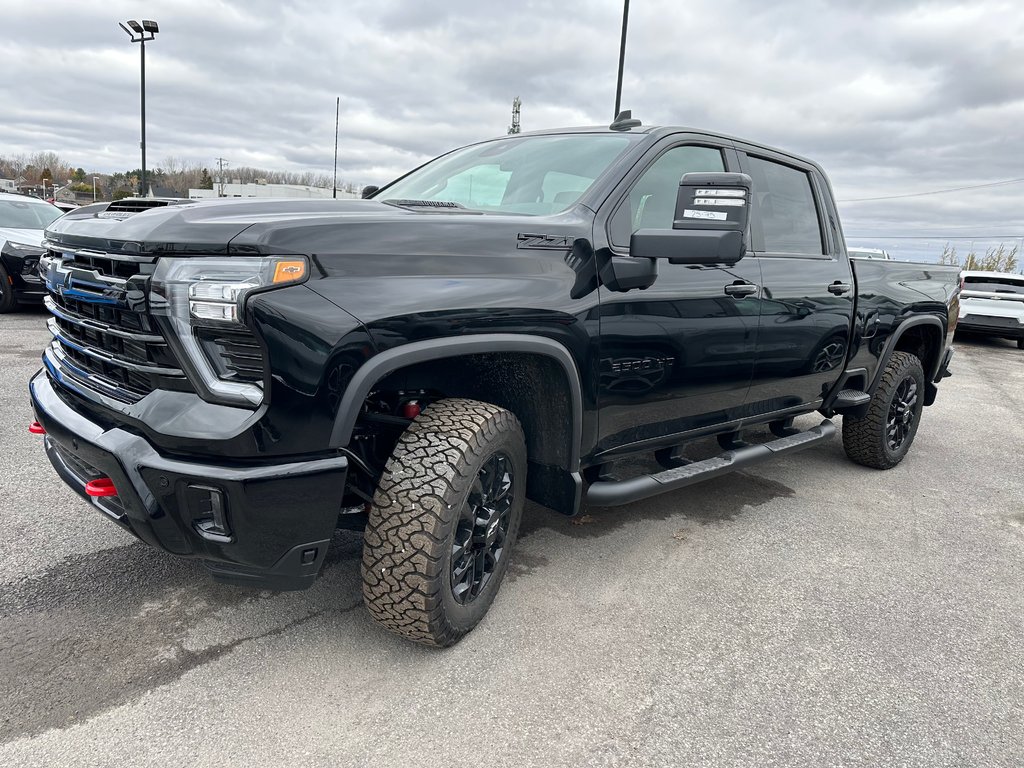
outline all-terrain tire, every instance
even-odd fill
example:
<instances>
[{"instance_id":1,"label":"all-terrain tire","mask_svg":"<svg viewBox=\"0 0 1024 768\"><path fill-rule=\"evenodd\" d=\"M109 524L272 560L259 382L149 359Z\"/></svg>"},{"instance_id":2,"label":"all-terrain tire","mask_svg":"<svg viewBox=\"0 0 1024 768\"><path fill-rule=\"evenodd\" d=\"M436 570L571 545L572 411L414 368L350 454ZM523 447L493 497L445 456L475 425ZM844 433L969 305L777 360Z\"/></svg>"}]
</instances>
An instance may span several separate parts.
<instances>
[{"instance_id":1,"label":"all-terrain tire","mask_svg":"<svg viewBox=\"0 0 1024 768\"><path fill-rule=\"evenodd\" d=\"M403 434L390 457L370 507L364 541L362 571L364 601L373 618L385 628L419 643L443 647L456 643L482 619L494 599L508 565L510 552L519 530L525 498L527 455L523 430L515 415L500 407L475 400L450 398L438 401L425 408ZM500 555L475 596L461 603L453 591L453 547L457 550L456 533L463 537L468 507L479 495L482 466L494 467L497 460L509 471L501 473L509 482L506 499L510 499Z\"/></svg>"},{"instance_id":2,"label":"all-terrain tire","mask_svg":"<svg viewBox=\"0 0 1024 768\"><path fill-rule=\"evenodd\" d=\"M842 428L843 446L848 457L858 464L879 469L889 469L899 464L908 452L916 434L923 406L925 377L921 361L914 354L899 351L892 353L869 404L866 415L862 419L844 415ZM900 409L898 398L902 401L912 389L916 394L912 407ZM903 439L894 447L890 441L892 429L903 435ZM898 424L900 412L909 414L908 421Z\"/></svg>"},{"instance_id":3,"label":"all-terrain tire","mask_svg":"<svg viewBox=\"0 0 1024 768\"><path fill-rule=\"evenodd\" d=\"M0 314L12 312L17 306L17 302L14 295L14 289L10 282L8 274L3 265L0 265Z\"/></svg>"}]
</instances>

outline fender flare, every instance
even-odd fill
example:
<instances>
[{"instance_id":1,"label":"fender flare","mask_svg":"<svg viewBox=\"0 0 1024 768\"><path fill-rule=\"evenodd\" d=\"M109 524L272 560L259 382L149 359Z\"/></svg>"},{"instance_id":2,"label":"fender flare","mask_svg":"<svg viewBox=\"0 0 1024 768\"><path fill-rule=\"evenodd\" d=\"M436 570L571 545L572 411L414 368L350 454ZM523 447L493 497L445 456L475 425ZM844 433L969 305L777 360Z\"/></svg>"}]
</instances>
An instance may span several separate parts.
<instances>
[{"instance_id":1,"label":"fender flare","mask_svg":"<svg viewBox=\"0 0 1024 768\"><path fill-rule=\"evenodd\" d=\"M898 325L894 331L884 343L882 353L879 357L879 364L873 376L868 392L873 394L900 337L911 328L926 325L934 325L938 330L940 337L939 353L933 366L930 366L931 370L926 370L926 383L931 383L937 373L938 368L942 363L942 341L945 337L946 329L941 319L933 315L909 318Z\"/></svg>"},{"instance_id":2,"label":"fender flare","mask_svg":"<svg viewBox=\"0 0 1024 768\"><path fill-rule=\"evenodd\" d=\"M570 447L570 472L578 472L582 437L583 407L582 387L576 363L565 346L547 337L515 334L475 334L468 336L438 338L408 343L382 352L372 357L356 370L341 399L331 435L330 444L333 448L344 447L348 445L363 403L376 384L387 375L407 366L439 359L486 353L530 353L543 355L556 361L565 373L570 392L572 412L572 441Z\"/></svg>"}]
</instances>

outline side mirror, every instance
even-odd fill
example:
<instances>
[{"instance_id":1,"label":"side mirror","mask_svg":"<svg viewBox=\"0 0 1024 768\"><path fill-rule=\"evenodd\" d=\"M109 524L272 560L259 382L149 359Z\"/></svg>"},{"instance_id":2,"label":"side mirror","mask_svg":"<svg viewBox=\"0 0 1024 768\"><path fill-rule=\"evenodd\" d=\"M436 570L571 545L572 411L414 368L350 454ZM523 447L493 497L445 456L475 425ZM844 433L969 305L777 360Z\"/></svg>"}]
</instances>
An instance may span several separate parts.
<instances>
[{"instance_id":1,"label":"side mirror","mask_svg":"<svg viewBox=\"0 0 1024 768\"><path fill-rule=\"evenodd\" d=\"M368 199L381 188L376 185L368 185L363 188L361 192L361 199Z\"/></svg>"},{"instance_id":2,"label":"side mirror","mask_svg":"<svg viewBox=\"0 0 1024 768\"><path fill-rule=\"evenodd\" d=\"M672 230L656 229L640 229L631 236L630 255L634 257L664 259L676 264L735 264L746 254L746 233L751 202L751 177L741 173L688 173L682 177L678 191L674 221Z\"/></svg>"}]
</instances>

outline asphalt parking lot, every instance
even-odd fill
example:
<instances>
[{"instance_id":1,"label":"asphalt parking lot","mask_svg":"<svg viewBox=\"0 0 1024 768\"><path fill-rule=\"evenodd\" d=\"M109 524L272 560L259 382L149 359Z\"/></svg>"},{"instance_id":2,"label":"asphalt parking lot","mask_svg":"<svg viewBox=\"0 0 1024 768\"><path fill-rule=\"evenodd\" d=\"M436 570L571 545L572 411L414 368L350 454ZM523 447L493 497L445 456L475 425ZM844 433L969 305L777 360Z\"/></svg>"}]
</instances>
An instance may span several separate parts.
<instances>
[{"instance_id":1,"label":"asphalt parking lot","mask_svg":"<svg viewBox=\"0 0 1024 768\"><path fill-rule=\"evenodd\" d=\"M199 566L148 549L101 518L56 479L28 425L26 383L48 338L41 311L0 318L0 766L455 766L715 766L719 765L1020 766L1024 760L1024 354L1007 341L958 338L954 372L924 420L909 459L889 473L865 469L846 460L839 440L771 464L630 507L590 511L590 522L579 526L541 508L531 507L507 583L485 621L464 642L444 652L413 646L374 627L362 605L358 574L359 536L340 533L321 580L308 592L277 594L214 585Z\"/></svg>"}]
</instances>

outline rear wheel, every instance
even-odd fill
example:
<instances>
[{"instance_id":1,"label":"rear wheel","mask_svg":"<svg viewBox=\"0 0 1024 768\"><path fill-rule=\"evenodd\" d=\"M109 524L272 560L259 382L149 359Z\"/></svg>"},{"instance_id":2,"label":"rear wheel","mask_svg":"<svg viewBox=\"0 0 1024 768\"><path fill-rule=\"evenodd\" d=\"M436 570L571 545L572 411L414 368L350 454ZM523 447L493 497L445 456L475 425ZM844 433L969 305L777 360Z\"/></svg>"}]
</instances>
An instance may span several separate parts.
<instances>
[{"instance_id":1,"label":"rear wheel","mask_svg":"<svg viewBox=\"0 0 1024 768\"><path fill-rule=\"evenodd\" d=\"M897 351L891 355L869 404L867 414L861 418L843 416L843 446L849 458L862 465L880 469L895 467L906 455L916 435L923 406L925 379L921 361L913 354Z\"/></svg>"},{"instance_id":2,"label":"rear wheel","mask_svg":"<svg viewBox=\"0 0 1024 768\"><path fill-rule=\"evenodd\" d=\"M14 295L13 289L7 272L3 265L0 265L0 314L13 311L17 305Z\"/></svg>"},{"instance_id":3,"label":"rear wheel","mask_svg":"<svg viewBox=\"0 0 1024 768\"><path fill-rule=\"evenodd\" d=\"M364 543L362 570L364 600L373 618L384 627L414 641L442 647L456 643L483 618L494 599L506 571L512 546L517 536L525 500L526 450L523 429L513 413L491 404L465 399L444 399L426 407L403 434L389 460L370 509Z\"/></svg>"},{"instance_id":4,"label":"rear wheel","mask_svg":"<svg viewBox=\"0 0 1024 768\"><path fill-rule=\"evenodd\" d=\"M1024 350L1024 338L1020 339L1017 339L1017 345L1018 349Z\"/></svg>"}]
</instances>

